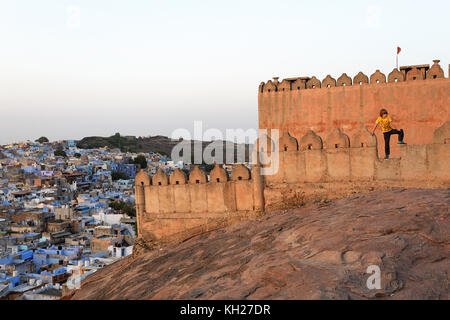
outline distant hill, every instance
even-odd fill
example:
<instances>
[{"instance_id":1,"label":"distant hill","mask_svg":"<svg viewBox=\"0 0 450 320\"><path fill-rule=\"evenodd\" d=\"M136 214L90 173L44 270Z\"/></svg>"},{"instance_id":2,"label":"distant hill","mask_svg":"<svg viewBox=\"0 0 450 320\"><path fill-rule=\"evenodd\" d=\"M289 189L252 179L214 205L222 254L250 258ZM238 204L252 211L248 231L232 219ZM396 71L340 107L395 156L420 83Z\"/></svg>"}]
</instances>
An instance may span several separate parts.
<instances>
[{"instance_id":1,"label":"distant hill","mask_svg":"<svg viewBox=\"0 0 450 320\"><path fill-rule=\"evenodd\" d=\"M181 141L177 140L173 140L165 136L142 137L128 136L122 136L117 133L115 135L108 137L93 136L84 138L76 142L78 148L87 149L106 147L113 149L114 148L118 148L123 152L141 153L140 152L146 153L155 152L165 155L170 156L173 148ZM252 145L246 145L246 159L248 162L249 156L249 150L251 150ZM211 142L203 141L202 143L203 151ZM194 141L190 140L191 144L193 145ZM183 141L189 143L188 139ZM235 151L237 147L237 144L235 144Z\"/></svg>"}]
</instances>

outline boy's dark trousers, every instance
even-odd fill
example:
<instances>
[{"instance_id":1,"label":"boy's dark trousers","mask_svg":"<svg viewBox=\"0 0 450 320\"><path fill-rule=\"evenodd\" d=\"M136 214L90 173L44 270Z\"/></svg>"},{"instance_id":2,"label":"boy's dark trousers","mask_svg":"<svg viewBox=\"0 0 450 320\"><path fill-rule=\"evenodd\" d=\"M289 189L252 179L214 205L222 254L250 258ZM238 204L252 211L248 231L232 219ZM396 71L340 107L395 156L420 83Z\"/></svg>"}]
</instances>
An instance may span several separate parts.
<instances>
[{"instance_id":1,"label":"boy's dark trousers","mask_svg":"<svg viewBox=\"0 0 450 320\"><path fill-rule=\"evenodd\" d=\"M398 140L399 142L403 141L404 136L404 132L403 129L398 130L394 129L391 130L382 134L384 134L385 148L385 153L386 155L390 155L390 136L394 134L398 134Z\"/></svg>"}]
</instances>

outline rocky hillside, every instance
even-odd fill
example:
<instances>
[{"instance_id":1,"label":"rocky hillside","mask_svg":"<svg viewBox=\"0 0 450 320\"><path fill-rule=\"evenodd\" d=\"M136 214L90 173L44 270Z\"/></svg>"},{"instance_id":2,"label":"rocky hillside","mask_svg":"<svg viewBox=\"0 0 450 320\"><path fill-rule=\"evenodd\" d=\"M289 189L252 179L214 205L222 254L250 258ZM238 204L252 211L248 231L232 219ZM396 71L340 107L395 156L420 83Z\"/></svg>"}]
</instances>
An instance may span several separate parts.
<instances>
[{"instance_id":1,"label":"rocky hillside","mask_svg":"<svg viewBox=\"0 0 450 320\"><path fill-rule=\"evenodd\" d=\"M109 137L102 137L96 136L86 137L76 142L77 147L84 149L101 148L99 147L118 148L125 152L134 152L136 153L143 152L147 153L152 152L157 152L161 154L170 156L172 150L180 141L170 139L169 137L163 136L142 137L128 136L121 136L120 134L116 134ZM249 160L249 151L252 147L252 145L246 145L246 160ZM203 141L202 144L203 149L212 142ZM185 142L189 143L193 146L194 140L185 140ZM235 156L237 153L237 144L235 144Z\"/></svg>"},{"instance_id":2,"label":"rocky hillside","mask_svg":"<svg viewBox=\"0 0 450 320\"><path fill-rule=\"evenodd\" d=\"M345 199L341 199L319 204L311 204L291 210L273 213L192 238L184 242L124 259L88 277L82 288L73 295L71 299L373 299L448 299L448 285L450 265L450 190L399 189L391 191L378 191ZM369 276L366 272L368 265L378 265L381 271L381 289L368 290L366 283Z\"/></svg>"},{"instance_id":3,"label":"rocky hillside","mask_svg":"<svg viewBox=\"0 0 450 320\"><path fill-rule=\"evenodd\" d=\"M169 155L172 149L179 141L173 141L167 137L162 136L148 137L122 136L117 134L109 137L92 136L84 138L76 142L79 148L87 149L104 147L113 148L118 148L125 152L127 151L132 152L157 152Z\"/></svg>"}]
</instances>

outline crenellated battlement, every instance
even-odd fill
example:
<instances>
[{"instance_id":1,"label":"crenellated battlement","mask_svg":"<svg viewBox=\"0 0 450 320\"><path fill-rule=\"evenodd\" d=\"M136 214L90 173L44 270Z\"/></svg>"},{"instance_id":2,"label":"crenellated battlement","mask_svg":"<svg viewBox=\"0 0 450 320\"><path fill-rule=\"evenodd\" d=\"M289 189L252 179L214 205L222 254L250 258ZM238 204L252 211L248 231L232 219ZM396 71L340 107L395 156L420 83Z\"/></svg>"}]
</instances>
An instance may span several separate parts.
<instances>
[{"instance_id":1,"label":"crenellated battlement","mask_svg":"<svg viewBox=\"0 0 450 320\"><path fill-rule=\"evenodd\" d=\"M163 170L159 169L153 177L149 175L143 170L142 170L136 175L135 182L137 186L148 186L157 187L173 185L198 184L221 183L232 181L252 180L251 177L251 172L247 167L242 164L237 164L232 170L231 174L228 174L226 170L221 167L220 165L216 164L211 172L210 171L209 179L205 172L196 165L194 165L188 177L184 172L177 168L168 176Z\"/></svg>"},{"instance_id":2,"label":"crenellated battlement","mask_svg":"<svg viewBox=\"0 0 450 320\"><path fill-rule=\"evenodd\" d=\"M366 128L362 128L351 137L338 128L328 134L325 145L322 138L310 129L299 141L287 132L283 133L276 142L266 137L267 146L260 146L260 140L256 140L254 153L260 156L275 155L267 165L255 165L252 170L241 164L235 166L229 176L221 166L216 165L210 173L209 177L196 165L188 176L178 168L169 177L160 169L152 178L141 170L135 178L138 233L146 239L161 240L181 240L189 236L257 215L262 212L276 208L289 202L295 204L297 200L289 199L289 192L279 192L280 186L294 186L290 189L300 189L309 184L325 185L339 182L346 188L368 182L375 186L383 184L398 185L423 184L423 181L431 181L435 184L450 185L450 167L447 162L450 157L450 120L434 131L434 143L425 145L402 145L401 158L388 160L377 157L377 139ZM277 168L273 174L262 176L260 168L272 166ZM295 192L291 198L297 197Z\"/></svg>"},{"instance_id":3,"label":"crenellated battlement","mask_svg":"<svg viewBox=\"0 0 450 320\"><path fill-rule=\"evenodd\" d=\"M258 97L258 120L260 129L277 129L281 132L287 131L299 141L308 130L312 130L325 139L331 131L338 127L344 132L351 136L363 127L372 129L382 107L388 110L395 127L404 129L406 142L413 144L430 144L433 140L433 131L450 119L450 79L444 77L444 72L439 64L439 60L435 60L431 67L427 64L401 67L385 74L377 70L369 76L360 71L352 77L345 73L335 78L330 75L321 80L314 77L287 78L281 81L276 78L260 85ZM396 157L400 156L400 149L395 143L391 149L391 156ZM380 142L383 138L380 130L375 133ZM382 154L384 146L381 142L378 146L378 152Z\"/></svg>"},{"instance_id":4,"label":"crenellated battlement","mask_svg":"<svg viewBox=\"0 0 450 320\"><path fill-rule=\"evenodd\" d=\"M330 74L321 80L314 77L300 77L283 79L276 78L260 84L258 98L259 129L267 129L266 141L257 139L252 157L271 159L272 163L254 166L251 170L242 165L237 165L229 175L217 164L208 176L196 165L188 175L177 169L169 177L161 169L152 178L142 171L137 174L135 182L138 234L146 240L177 241L244 219L256 216L263 212L298 205L312 199L344 196L357 192L396 187L448 187L450 183L450 109L450 79L446 79L437 59L432 66L426 65L405 66L386 75L377 70L369 76L361 72L352 77L345 73L335 79ZM391 159L384 159L384 144L381 130L374 135L368 130L373 128L381 108L387 108L396 128L404 128L406 145L397 145L395 138L391 140ZM271 139L272 129L277 129L281 134L277 142ZM270 174L261 174L270 167L277 168Z\"/></svg>"},{"instance_id":5,"label":"crenellated battlement","mask_svg":"<svg viewBox=\"0 0 450 320\"><path fill-rule=\"evenodd\" d=\"M338 77L337 80L330 75L328 75L321 81L314 76L310 77L306 77L288 78L281 81L276 77L266 82L262 82L259 86L259 94L278 92L293 91L311 89L320 89L338 87L368 85L376 85L384 83L393 83L405 81L424 80L429 80L445 78L443 70L439 64L440 60L433 60L434 64L430 68L429 65L405 66L399 69L394 68L387 76L377 69L370 77L366 75L361 71L352 78L345 73Z\"/></svg>"},{"instance_id":6,"label":"crenellated battlement","mask_svg":"<svg viewBox=\"0 0 450 320\"><path fill-rule=\"evenodd\" d=\"M273 161L277 161L275 174L264 176L266 185L286 183L336 182L377 181L387 180L396 181L422 181L426 180L441 181L445 183L450 183L450 166L447 165L450 158L450 120L434 131L434 143L422 145L402 145L400 158L387 160L378 156L377 147L377 138L369 132L367 128L363 128L350 137L337 127L327 136L324 145L322 138L312 131L308 131L299 142L287 132L283 133L277 142L266 137L268 145L278 146L278 150L272 148L271 153L277 152L279 157L272 157Z\"/></svg>"},{"instance_id":7,"label":"crenellated battlement","mask_svg":"<svg viewBox=\"0 0 450 320\"><path fill-rule=\"evenodd\" d=\"M198 166L194 166L188 178L184 172L178 169L168 176L160 169L152 178L142 170L137 174L135 180L136 202L138 217L138 233L146 238L157 239L176 237L185 232L191 232L197 228L203 228L238 219L246 218L264 210L263 189L263 181L259 173L258 167L253 168L253 172L243 165L238 163L233 169L230 176L221 166L216 165L210 173L209 178Z\"/></svg>"}]
</instances>

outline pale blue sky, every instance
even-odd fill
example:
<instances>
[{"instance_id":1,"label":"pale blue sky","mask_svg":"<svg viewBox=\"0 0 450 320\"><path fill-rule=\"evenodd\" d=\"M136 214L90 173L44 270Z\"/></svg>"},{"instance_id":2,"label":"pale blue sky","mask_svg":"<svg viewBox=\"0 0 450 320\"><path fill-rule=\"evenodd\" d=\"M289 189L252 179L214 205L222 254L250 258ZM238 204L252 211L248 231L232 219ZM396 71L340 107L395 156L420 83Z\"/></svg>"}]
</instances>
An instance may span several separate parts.
<instances>
[{"instance_id":1,"label":"pale blue sky","mask_svg":"<svg viewBox=\"0 0 450 320\"><path fill-rule=\"evenodd\" d=\"M91 135L111 135L117 132L133 135L170 135L177 127L192 129L194 120L203 120L206 128L257 128L257 86L272 77L315 76L321 79L329 73L335 77L345 72L352 77L360 70L369 75L377 69L387 74L395 67L396 45L401 46L400 65L431 63L433 59L440 59L446 75L450 61L449 23L450 1L391 1L299 1L243 1L187 1L41 0L0 0L0 143L31 139L44 135L52 139L76 139Z\"/></svg>"}]
</instances>

